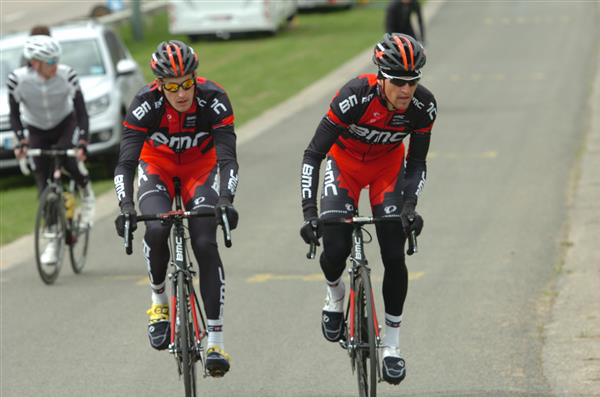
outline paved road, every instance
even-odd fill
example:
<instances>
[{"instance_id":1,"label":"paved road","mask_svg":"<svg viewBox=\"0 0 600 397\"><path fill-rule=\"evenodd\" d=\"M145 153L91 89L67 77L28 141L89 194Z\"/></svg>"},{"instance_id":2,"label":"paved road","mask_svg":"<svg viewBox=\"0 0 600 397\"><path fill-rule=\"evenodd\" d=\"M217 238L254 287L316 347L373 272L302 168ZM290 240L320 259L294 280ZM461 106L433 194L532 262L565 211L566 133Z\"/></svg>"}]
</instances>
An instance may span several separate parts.
<instances>
[{"instance_id":1,"label":"paved road","mask_svg":"<svg viewBox=\"0 0 600 397\"><path fill-rule=\"evenodd\" d=\"M381 396L551 396L552 390L542 370L543 327L560 257L570 172L575 163L585 125L589 85L595 71L599 17L595 3L579 3L576 8L554 3L445 3L430 26L429 63L423 83L435 92L440 107L431 150L429 179L419 207L427 221L418 256L409 260L411 280L402 333L403 350L408 364L408 378L399 388L381 384ZM227 279L226 348L234 356L233 369L224 380L204 379L200 384L206 395L239 396L350 396L357 394L346 356L337 346L325 342L319 332L319 313L324 292L316 261L307 261L297 233L300 220L297 179L301 154L334 92L329 92L239 149L242 181L236 202L242 217L232 249L223 251ZM44 287L28 262L2 272L2 396L61 396L177 395L181 389L171 357L148 348L145 333L145 310L150 298L139 243L134 258L125 256L114 233L110 217L96 224L92 259L83 276L73 276L66 267L54 287ZM375 269L374 280L381 280L380 264L374 245L366 250Z\"/></svg>"},{"instance_id":2,"label":"paved road","mask_svg":"<svg viewBox=\"0 0 600 397\"><path fill-rule=\"evenodd\" d=\"M107 2L103 0L39 0L35 1L27 0L0 0L0 35L16 32L27 31L32 27L39 24L52 25L69 20L85 18L89 17L92 10L96 5L103 5ZM142 3L156 2L156 0L142 0Z\"/></svg>"},{"instance_id":3,"label":"paved road","mask_svg":"<svg viewBox=\"0 0 600 397\"><path fill-rule=\"evenodd\" d=\"M39 24L51 25L65 20L87 16L96 4L102 4L102 1L94 0L62 1L21 1L1 0L0 5L1 10L0 17L0 30L2 34L18 31L28 30L33 26Z\"/></svg>"}]
</instances>

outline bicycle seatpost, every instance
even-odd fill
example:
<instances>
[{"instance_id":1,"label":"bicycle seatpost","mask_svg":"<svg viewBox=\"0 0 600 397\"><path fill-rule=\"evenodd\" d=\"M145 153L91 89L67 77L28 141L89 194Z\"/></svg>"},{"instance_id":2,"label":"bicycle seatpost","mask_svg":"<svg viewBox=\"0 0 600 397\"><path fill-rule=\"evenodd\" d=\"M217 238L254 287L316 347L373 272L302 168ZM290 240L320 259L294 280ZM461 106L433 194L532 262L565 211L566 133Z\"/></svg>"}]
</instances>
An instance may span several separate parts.
<instances>
[{"instance_id":1,"label":"bicycle seatpost","mask_svg":"<svg viewBox=\"0 0 600 397\"><path fill-rule=\"evenodd\" d=\"M181 182L179 177L174 175L173 179L175 195L175 200L176 210L178 210L182 209L181 194Z\"/></svg>"}]
</instances>

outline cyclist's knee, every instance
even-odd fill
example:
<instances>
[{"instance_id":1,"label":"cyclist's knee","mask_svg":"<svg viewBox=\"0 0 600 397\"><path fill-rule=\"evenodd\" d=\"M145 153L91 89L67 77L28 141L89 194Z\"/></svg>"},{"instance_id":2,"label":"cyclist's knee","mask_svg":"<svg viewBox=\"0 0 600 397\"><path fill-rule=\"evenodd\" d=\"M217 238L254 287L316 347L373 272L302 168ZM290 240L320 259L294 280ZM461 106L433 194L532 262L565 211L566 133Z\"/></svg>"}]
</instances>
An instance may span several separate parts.
<instances>
[{"instance_id":1,"label":"cyclist's knee","mask_svg":"<svg viewBox=\"0 0 600 397\"><path fill-rule=\"evenodd\" d=\"M145 242L151 247L158 246L166 244L169 236L170 230L170 226L161 224L161 221L150 221L146 223L146 231L144 237Z\"/></svg>"},{"instance_id":2,"label":"cyclist's knee","mask_svg":"<svg viewBox=\"0 0 600 397\"><path fill-rule=\"evenodd\" d=\"M402 246L398 246L394 247L381 248L381 253L382 261L386 269L391 268L401 270L406 268L404 251Z\"/></svg>"},{"instance_id":3,"label":"cyclist's knee","mask_svg":"<svg viewBox=\"0 0 600 397\"><path fill-rule=\"evenodd\" d=\"M212 257L218 254L218 248L216 240L210 236L204 234L200 234L193 237L191 241L194 251L200 253L205 257L207 256Z\"/></svg>"}]
</instances>

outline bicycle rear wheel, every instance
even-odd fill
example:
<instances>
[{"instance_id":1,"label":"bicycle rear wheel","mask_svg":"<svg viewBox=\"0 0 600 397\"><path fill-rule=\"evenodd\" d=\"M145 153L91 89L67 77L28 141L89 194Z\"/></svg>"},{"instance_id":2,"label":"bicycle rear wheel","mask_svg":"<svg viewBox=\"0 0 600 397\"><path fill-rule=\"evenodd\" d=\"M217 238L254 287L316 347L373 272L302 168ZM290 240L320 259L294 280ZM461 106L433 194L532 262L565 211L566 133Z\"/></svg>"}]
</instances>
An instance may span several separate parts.
<instances>
[{"instance_id":1,"label":"bicycle rear wheel","mask_svg":"<svg viewBox=\"0 0 600 397\"><path fill-rule=\"evenodd\" d=\"M43 282L49 285L54 283L60 271L64 254L65 244L65 233L66 227L65 222L64 205L62 195L51 186L47 186L41 195L35 223L34 236L35 255L38 272ZM52 262L42 262L42 254L48 251L55 251L56 260Z\"/></svg>"},{"instance_id":2,"label":"bicycle rear wheel","mask_svg":"<svg viewBox=\"0 0 600 397\"><path fill-rule=\"evenodd\" d=\"M178 332L177 330L178 343L181 353L182 370L186 397L196 397L195 353L193 348L194 344L193 337L193 330L189 328L191 323L188 303L189 301L189 294L187 285L187 281L183 272L179 272L177 279L177 296Z\"/></svg>"},{"instance_id":3,"label":"bicycle rear wheel","mask_svg":"<svg viewBox=\"0 0 600 397\"><path fill-rule=\"evenodd\" d=\"M82 222L81 205L80 201L77 202L72 210L72 214L67 213L67 241L69 248L71 266L75 274L80 274L86 263L90 231L90 227Z\"/></svg>"},{"instance_id":4,"label":"bicycle rear wheel","mask_svg":"<svg viewBox=\"0 0 600 397\"><path fill-rule=\"evenodd\" d=\"M378 362L372 297L370 281L367 270L362 268L356 281L355 318L355 336L358 345L356 351L355 361L359 392L360 397L376 397L377 380L378 380L377 368Z\"/></svg>"}]
</instances>

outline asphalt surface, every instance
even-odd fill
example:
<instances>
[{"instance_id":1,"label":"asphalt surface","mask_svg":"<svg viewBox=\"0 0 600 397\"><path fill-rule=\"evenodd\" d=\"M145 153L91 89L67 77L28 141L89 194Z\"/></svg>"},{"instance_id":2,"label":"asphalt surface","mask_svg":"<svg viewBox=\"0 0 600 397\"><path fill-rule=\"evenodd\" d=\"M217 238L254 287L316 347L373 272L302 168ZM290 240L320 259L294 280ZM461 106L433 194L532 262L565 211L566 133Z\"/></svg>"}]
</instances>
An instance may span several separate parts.
<instances>
[{"instance_id":1,"label":"asphalt surface","mask_svg":"<svg viewBox=\"0 0 600 397\"><path fill-rule=\"evenodd\" d=\"M32 27L39 24L51 25L67 20L89 15L94 6L98 4L104 4L104 1L94 0L60 1L20 1L2 0L0 3L0 32L3 34L22 31L27 31Z\"/></svg>"},{"instance_id":2,"label":"asphalt surface","mask_svg":"<svg viewBox=\"0 0 600 397\"><path fill-rule=\"evenodd\" d=\"M411 281L400 339L408 370L407 378L398 388L381 383L381 396L569 396L575 393L557 389L544 370L544 327L548 322L558 271L563 260L571 182L588 124L590 84L595 74L599 17L597 4L584 2L576 4L505 2L445 2L429 25L428 61L422 83L433 91L438 101L438 119L433 131L428 180L419 205L426 224L418 255L408 260ZM236 205L242 217L231 249L221 249L226 270L227 286L225 330L227 351L233 355L232 371L222 380L200 379L202 395L233 396L350 396L358 394L347 356L338 346L323 341L319 326L324 287L317 262L304 259L306 250L297 233L301 222L298 177L301 155L336 89L309 99L305 106L239 147L240 185ZM173 360L167 353L151 351L145 333L149 290L137 232L135 255L127 258L114 232L111 215L96 222L88 267L77 277L65 266L55 286L45 287L37 277L31 257L2 271L0 282L2 291L1 396L61 396L184 395ZM375 243L367 247L375 286L381 283L381 265ZM380 296L375 297L382 314Z\"/></svg>"},{"instance_id":3,"label":"asphalt surface","mask_svg":"<svg viewBox=\"0 0 600 397\"><path fill-rule=\"evenodd\" d=\"M107 2L103 0L50 0L0 0L0 34L3 35L16 32L29 31L34 25L46 25L50 26L67 21L72 20L87 19L96 5L106 5ZM142 0L142 4L158 3L158 0ZM126 4L132 3L127 0Z\"/></svg>"}]
</instances>

